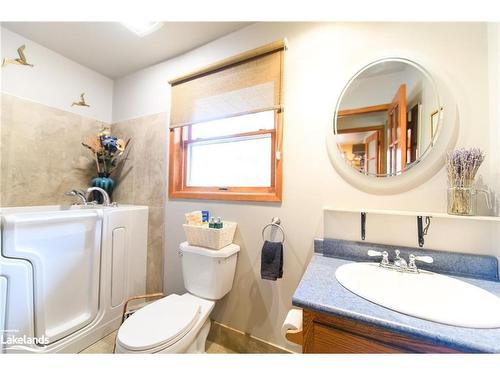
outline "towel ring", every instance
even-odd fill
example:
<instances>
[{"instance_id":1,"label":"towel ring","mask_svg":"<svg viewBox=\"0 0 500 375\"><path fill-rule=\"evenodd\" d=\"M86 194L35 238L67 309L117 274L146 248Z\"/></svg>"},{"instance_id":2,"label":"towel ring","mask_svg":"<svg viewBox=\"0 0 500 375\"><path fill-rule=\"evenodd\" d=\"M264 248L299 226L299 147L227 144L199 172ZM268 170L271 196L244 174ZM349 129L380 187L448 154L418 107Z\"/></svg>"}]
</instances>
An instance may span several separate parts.
<instances>
[{"instance_id":1,"label":"towel ring","mask_svg":"<svg viewBox=\"0 0 500 375\"><path fill-rule=\"evenodd\" d=\"M282 239L281 243L284 243L285 241L285 233L283 227L279 224L281 224L281 220L277 217L273 217L271 223L268 224L264 226L264 227L262 230L262 238L264 242L265 240L265 230L269 227L276 227L280 230L282 235Z\"/></svg>"}]
</instances>

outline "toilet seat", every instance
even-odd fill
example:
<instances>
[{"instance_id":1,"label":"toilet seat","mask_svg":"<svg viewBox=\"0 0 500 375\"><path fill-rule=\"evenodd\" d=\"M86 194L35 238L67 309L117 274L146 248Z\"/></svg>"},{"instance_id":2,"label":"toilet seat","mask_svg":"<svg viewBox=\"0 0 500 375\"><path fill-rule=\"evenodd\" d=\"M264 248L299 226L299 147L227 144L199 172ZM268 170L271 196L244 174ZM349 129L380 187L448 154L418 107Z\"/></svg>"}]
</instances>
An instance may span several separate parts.
<instances>
[{"instance_id":1,"label":"toilet seat","mask_svg":"<svg viewBox=\"0 0 500 375\"><path fill-rule=\"evenodd\" d=\"M137 311L123 323L118 332L117 339L118 344L129 351L148 351L154 348L164 348L172 345L178 341L190 331L199 319L200 315L200 304L194 299L173 294L154 302Z\"/></svg>"}]
</instances>

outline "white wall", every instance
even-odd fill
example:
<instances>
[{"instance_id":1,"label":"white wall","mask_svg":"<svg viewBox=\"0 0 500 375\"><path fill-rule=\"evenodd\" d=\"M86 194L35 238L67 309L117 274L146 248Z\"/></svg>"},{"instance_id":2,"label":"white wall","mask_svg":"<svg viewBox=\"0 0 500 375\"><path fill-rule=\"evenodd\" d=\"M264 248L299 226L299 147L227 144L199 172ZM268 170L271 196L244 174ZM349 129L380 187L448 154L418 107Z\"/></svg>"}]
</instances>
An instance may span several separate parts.
<instances>
[{"instance_id":1,"label":"white wall","mask_svg":"<svg viewBox=\"0 0 500 375\"><path fill-rule=\"evenodd\" d=\"M489 81L490 129L491 133L490 140L490 149L489 156L492 160L490 167L490 173L492 177L492 187L496 193L494 204L495 215L500 215L500 148L499 144L500 140L500 55L500 23L491 23L488 25L489 77ZM500 241L500 230L498 236Z\"/></svg>"},{"instance_id":2,"label":"white wall","mask_svg":"<svg viewBox=\"0 0 500 375\"><path fill-rule=\"evenodd\" d=\"M42 104L105 122L111 124L112 114L113 81L108 78L38 44L5 28L1 28L1 58L17 58L17 48L24 44L26 45L25 54L28 62L34 64L34 68L9 64L1 69L2 82L1 91L6 93ZM70 106L73 101L78 101L82 92L85 92L86 101L91 107Z\"/></svg>"},{"instance_id":3,"label":"white wall","mask_svg":"<svg viewBox=\"0 0 500 375\"><path fill-rule=\"evenodd\" d=\"M444 71L456 97L460 115L458 146L479 146L488 152L499 145L490 143L490 137L499 127L489 127L488 57L487 26L483 24L367 23L343 24L325 23L256 23L179 57L130 75L116 81L113 108L114 122L161 112L169 112L170 92L167 81L171 78L238 53L284 37L289 41L285 67L284 191L282 204L247 203L170 200L166 202L166 226L165 284L166 292L183 292L180 262L177 253L178 244L185 239L181 227L185 212L195 209L208 209L215 215L240 223L236 240L242 247L238 262L236 278L231 293L217 304L213 317L217 320L279 345L286 345L279 335L280 325L291 305L291 298L312 254L312 239L332 232L339 222L323 215L322 207L331 206L440 211L446 212L446 176L443 170L421 186L405 193L386 196L373 195L357 190L344 181L330 164L325 144L326 131L331 131L334 109L339 93L347 81L361 66L384 55L407 57L416 54ZM260 280L261 229L274 216L279 216L287 233L284 257L284 278L276 282ZM498 242L476 241L484 236L493 237L494 229L474 226L456 233L453 224L449 222L431 235L447 238L450 251L459 242L471 252L488 252L499 256ZM386 225L382 242L415 242L413 223L410 228L394 231ZM487 159L480 172L486 183L492 183L496 172L490 169L491 160ZM357 227L351 236L358 240Z\"/></svg>"},{"instance_id":4,"label":"white wall","mask_svg":"<svg viewBox=\"0 0 500 375\"><path fill-rule=\"evenodd\" d=\"M490 140L489 157L491 160L489 173L491 178L490 188L494 194L493 204L495 216L500 216L500 148L499 144L500 140L500 111L499 107L500 99L500 23L491 23L488 25L489 79L489 95L490 119L489 123L490 133ZM492 241L495 241L497 249L500 243L500 231L497 227L492 236Z\"/></svg>"}]
</instances>

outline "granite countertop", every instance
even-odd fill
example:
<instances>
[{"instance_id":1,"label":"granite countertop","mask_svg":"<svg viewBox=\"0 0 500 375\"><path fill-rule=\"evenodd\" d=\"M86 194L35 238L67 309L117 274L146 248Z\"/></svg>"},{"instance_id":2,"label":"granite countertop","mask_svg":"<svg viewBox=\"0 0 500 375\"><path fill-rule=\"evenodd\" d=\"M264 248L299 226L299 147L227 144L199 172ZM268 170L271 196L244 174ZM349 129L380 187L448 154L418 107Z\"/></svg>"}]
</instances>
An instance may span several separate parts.
<instances>
[{"instance_id":1,"label":"granite countertop","mask_svg":"<svg viewBox=\"0 0 500 375\"><path fill-rule=\"evenodd\" d=\"M481 329L457 327L425 320L406 315L383 307L358 296L344 288L335 278L335 272L338 267L354 261L325 256L315 253L293 297L293 305L315 311L358 320L382 328L388 329L428 341L438 345L449 347L464 352L477 352L500 353L500 328L490 329ZM452 276L487 290L500 297L500 282L478 279Z\"/></svg>"}]
</instances>

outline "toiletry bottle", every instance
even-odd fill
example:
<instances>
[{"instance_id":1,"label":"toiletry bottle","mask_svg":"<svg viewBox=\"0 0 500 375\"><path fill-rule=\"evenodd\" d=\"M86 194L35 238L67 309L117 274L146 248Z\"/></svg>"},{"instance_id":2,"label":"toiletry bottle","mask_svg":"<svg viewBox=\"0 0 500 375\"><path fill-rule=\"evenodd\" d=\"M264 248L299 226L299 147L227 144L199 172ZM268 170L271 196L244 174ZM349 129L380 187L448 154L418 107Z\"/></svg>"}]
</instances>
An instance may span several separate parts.
<instances>
[{"instance_id":1,"label":"toiletry bottle","mask_svg":"<svg viewBox=\"0 0 500 375\"><path fill-rule=\"evenodd\" d=\"M221 229L222 227L222 222L220 217L218 217L216 222L215 227L217 229Z\"/></svg>"},{"instance_id":2,"label":"toiletry bottle","mask_svg":"<svg viewBox=\"0 0 500 375\"><path fill-rule=\"evenodd\" d=\"M215 228L215 224L216 225L214 217L211 217L209 223L209 228Z\"/></svg>"}]
</instances>

